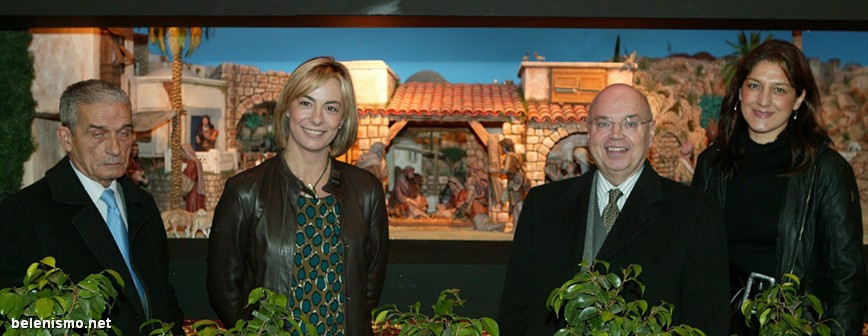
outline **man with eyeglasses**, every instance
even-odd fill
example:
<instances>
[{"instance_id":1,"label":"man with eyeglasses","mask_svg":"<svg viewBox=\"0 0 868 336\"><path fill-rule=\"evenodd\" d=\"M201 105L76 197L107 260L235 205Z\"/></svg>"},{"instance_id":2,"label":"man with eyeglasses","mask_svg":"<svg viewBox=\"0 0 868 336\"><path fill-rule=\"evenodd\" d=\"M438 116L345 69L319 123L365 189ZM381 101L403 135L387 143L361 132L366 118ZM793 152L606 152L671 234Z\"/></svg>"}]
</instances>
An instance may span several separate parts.
<instances>
[{"instance_id":1,"label":"man with eyeglasses","mask_svg":"<svg viewBox=\"0 0 868 336\"><path fill-rule=\"evenodd\" d=\"M581 261L605 260L611 264L609 272L621 276L621 269L633 263L643 267L639 280L647 286L643 297L638 287L629 287L623 294L628 301L644 298L650 306L666 302L674 304L673 325L686 324L702 330L708 335L726 335L729 319L728 296L728 265L725 234L720 208L712 199L698 191L659 176L647 160L654 133L654 123L647 98L628 84L614 84L601 91L590 105L588 124L589 150L597 165L587 174L533 188L526 198L515 235L498 318L503 335L552 335L565 323L545 308L548 294L579 271Z\"/></svg>"}]
</instances>

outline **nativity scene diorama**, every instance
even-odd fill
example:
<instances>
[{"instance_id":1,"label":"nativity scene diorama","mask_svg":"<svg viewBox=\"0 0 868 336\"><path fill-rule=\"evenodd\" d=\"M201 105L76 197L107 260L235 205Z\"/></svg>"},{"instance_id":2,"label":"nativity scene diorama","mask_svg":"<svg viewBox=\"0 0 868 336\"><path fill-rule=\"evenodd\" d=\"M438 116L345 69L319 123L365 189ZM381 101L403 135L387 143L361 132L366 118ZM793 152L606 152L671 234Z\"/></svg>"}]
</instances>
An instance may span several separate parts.
<instances>
[{"instance_id":1,"label":"nativity scene diorama","mask_svg":"<svg viewBox=\"0 0 868 336\"><path fill-rule=\"evenodd\" d=\"M619 82L632 85L648 96L655 122L655 135L648 159L660 175L689 185L697 155L717 136L716 118L725 88L724 68L733 57L716 59L706 54L672 56L661 59L636 58L635 54L609 62L551 62L540 56L533 59L516 56L516 80L491 83L449 83L434 71L422 71L402 81L383 60L349 60L341 62L350 70L360 119L356 143L340 160L368 170L381 181L386 194L391 229L417 229L421 232L448 231L490 233L493 239L511 239L525 195L532 187L593 172L594 163L587 150L587 105L605 87ZM125 75L134 104L134 122L138 142L129 174L149 189L156 199L170 238L205 238L209 233L213 210L222 193L224 180L277 154L271 120L280 91L289 73L224 62L216 67L185 65L181 82L183 111L176 131L181 142L181 168L171 166L174 131L171 119L177 115L170 102L171 63L149 52L141 36L135 36L125 44L135 50L135 75ZM868 153L861 148L868 146L868 75L862 67L812 61L823 95L823 120L836 145L854 167L864 202L868 199ZM180 168L182 176L179 194L173 196L170 172Z\"/></svg>"}]
</instances>

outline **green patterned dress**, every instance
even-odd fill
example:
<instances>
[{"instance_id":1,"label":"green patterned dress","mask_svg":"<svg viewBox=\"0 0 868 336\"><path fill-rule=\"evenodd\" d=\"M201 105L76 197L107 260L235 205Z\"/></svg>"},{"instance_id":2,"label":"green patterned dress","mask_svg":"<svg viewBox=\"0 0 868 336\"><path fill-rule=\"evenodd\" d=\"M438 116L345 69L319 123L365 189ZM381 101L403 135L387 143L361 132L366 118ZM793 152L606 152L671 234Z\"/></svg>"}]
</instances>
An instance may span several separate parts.
<instances>
[{"instance_id":1,"label":"green patterned dress","mask_svg":"<svg viewBox=\"0 0 868 336\"><path fill-rule=\"evenodd\" d=\"M295 251L293 257L294 273L290 277L292 292L289 296L288 305L295 316L306 316L315 325L318 335L343 335L345 319L344 314L344 253L341 238L340 215L341 209L334 196L330 195L323 198L312 198L300 196L298 200Z\"/></svg>"}]
</instances>

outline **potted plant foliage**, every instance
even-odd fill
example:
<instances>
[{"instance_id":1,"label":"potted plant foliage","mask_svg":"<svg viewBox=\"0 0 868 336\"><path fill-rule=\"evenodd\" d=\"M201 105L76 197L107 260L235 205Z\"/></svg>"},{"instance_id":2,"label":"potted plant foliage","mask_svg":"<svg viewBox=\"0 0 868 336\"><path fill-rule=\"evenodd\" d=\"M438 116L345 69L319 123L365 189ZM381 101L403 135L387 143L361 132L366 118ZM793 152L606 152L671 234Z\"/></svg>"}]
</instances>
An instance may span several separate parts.
<instances>
[{"instance_id":1,"label":"potted plant foliage","mask_svg":"<svg viewBox=\"0 0 868 336\"><path fill-rule=\"evenodd\" d=\"M455 336L463 335L470 336L490 335L499 336L499 326L493 319L486 317L477 319L456 315L453 309L457 306L461 306L466 302L459 297L459 289L446 289L441 292L436 302L432 307L435 315L431 316L420 313L420 302L410 305L407 312L402 312L393 304L380 306L372 311L373 322L375 329L375 334L380 335Z\"/></svg>"},{"instance_id":2,"label":"potted plant foliage","mask_svg":"<svg viewBox=\"0 0 868 336\"><path fill-rule=\"evenodd\" d=\"M671 326L671 317L674 306L664 301L661 305L650 307L644 299L628 302L623 298L622 293L629 283L634 283L643 295L646 287L637 279L642 271L641 266L632 264L622 270L622 277L609 272L609 262L597 260L589 266L586 260L581 263L582 270L561 286L553 290L546 301L547 307L566 320L566 326L556 332L554 336L582 335L705 335L702 331L687 325ZM598 271L600 264L605 272Z\"/></svg>"},{"instance_id":3,"label":"potted plant foliage","mask_svg":"<svg viewBox=\"0 0 868 336\"><path fill-rule=\"evenodd\" d=\"M113 286L113 280L123 287L124 283L120 275L112 270L106 270L98 274L93 274L74 284L61 269L55 267L55 259L49 256L33 264L28 268L21 287L5 288L0 291L0 330L6 329L4 336L27 335L107 335L107 329L99 323L110 310L119 292ZM113 326L114 333L120 332Z\"/></svg>"},{"instance_id":4,"label":"potted plant foliage","mask_svg":"<svg viewBox=\"0 0 868 336\"><path fill-rule=\"evenodd\" d=\"M318 336L314 325L304 316L296 317L292 315L287 307L288 298L284 295L278 294L268 289L260 287L251 291L248 300L248 307L256 304L257 308L252 311L250 320L238 320L234 326L227 329L221 328L217 322L210 320L201 320L193 323L192 328L196 335L204 336L269 335L289 336L295 334L299 335ZM149 334L152 336L162 336L171 335L171 325L158 320L152 320L143 324L142 328L148 326L155 327L154 331Z\"/></svg>"},{"instance_id":5,"label":"potted plant foliage","mask_svg":"<svg viewBox=\"0 0 868 336\"><path fill-rule=\"evenodd\" d=\"M248 298L248 307L252 305L259 305L253 312L251 320L240 320L232 327L227 330L220 329L216 322L208 320L199 321L193 324L193 329L201 336L220 335L291 335L295 332L299 335L319 336L314 326L305 316L294 317L287 307L288 298L284 295L275 293L268 289L260 287L252 290Z\"/></svg>"},{"instance_id":6,"label":"potted plant foliage","mask_svg":"<svg viewBox=\"0 0 868 336\"><path fill-rule=\"evenodd\" d=\"M840 328L840 324L832 319L822 319L824 312L822 305L817 297L808 293L799 293L800 279L792 274L785 274L783 283L776 284L764 290L762 294L752 299L745 300L740 309L744 315L746 325L751 326L753 322L758 322L760 335L808 335L817 334L823 336L831 335L831 330L827 323L831 323ZM811 310L816 314L816 322L809 317Z\"/></svg>"}]
</instances>

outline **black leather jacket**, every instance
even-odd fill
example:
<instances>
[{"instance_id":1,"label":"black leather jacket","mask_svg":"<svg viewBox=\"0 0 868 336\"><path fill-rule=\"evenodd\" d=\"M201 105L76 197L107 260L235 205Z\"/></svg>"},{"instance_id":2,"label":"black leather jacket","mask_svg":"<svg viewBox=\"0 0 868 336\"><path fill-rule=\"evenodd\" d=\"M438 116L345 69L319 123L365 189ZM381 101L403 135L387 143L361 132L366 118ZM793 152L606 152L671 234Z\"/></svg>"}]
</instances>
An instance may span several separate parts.
<instances>
[{"instance_id":1,"label":"black leather jacket","mask_svg":"<svg viewBox=\"0 0 868 336\"><path fill-rule=\"evenodd\" d=\"M845 330L845 335L861 335L864 312L868 301L868 283L862 251L862 220L859 194L852 168L842 156L830 148L822 147L815 162L790 178L787 187L787 193L778 224L777 253L777 276L780 281L784 273L793 273L801 279L802 289L817 296L826 305L824 317L835 318ZM718 199L723 209L726 199L726 181L721 178L720 165L715 162L720 150L716 145L712 145L699 156L693 184ZM833 333L841 332L833 327Z\"/></svg>"},{"instance_id":2,"label":"black leather jacket","mask_svg":"<svg viewBox=\"0 0 868 336\"><path fill-rule=\"evenodd\" d=\"M290 275L293 271L292 261L295 231L296 206L302 182L290 172L281 154L227 180L224 192L216 207L209 242L207 284L210 301L217 314L225 325L232 326L239 318L249 318L249 311L244 311L250 291L258 287L266 287L286 296L290 291ZM342 240L344 251L345 279L345 328L348 335L371 335L371 310L377 306L382 289L386 270L388 246L388 222L382 183L369 172L333 159L329 181L323 189L335 195L341 207Z\"/></svg>"}]
</instances>

